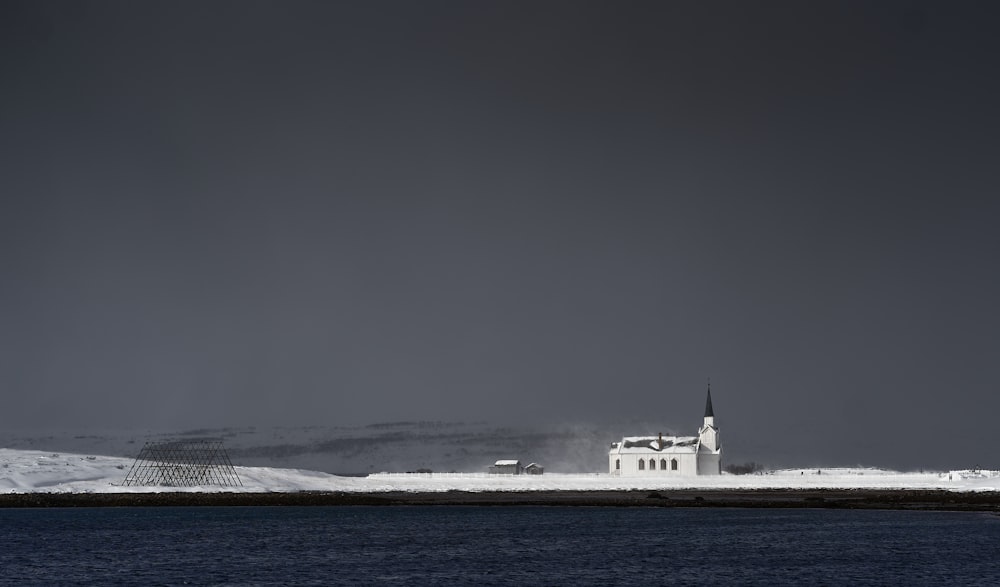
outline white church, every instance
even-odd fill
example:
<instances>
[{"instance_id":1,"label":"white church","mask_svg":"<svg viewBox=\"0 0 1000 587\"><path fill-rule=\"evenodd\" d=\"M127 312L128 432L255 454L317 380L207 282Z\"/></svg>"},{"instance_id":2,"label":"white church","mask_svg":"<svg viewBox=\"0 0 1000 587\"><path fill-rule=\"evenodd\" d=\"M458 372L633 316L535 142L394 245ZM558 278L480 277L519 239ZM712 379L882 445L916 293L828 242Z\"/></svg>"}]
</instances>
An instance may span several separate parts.
<instances>
[{"instance_id":1,"label":"white church","mask_svg":"<svg viewBox=\"0 0 1000 587\"><path fill-rule=\"evenodd\" d=\"M676 476L721 475L721 447L719 431L715 424L710 388L709 386L703 424L697 436L659 436L624 437L621 442L613 442L609 453L609 467L611 475L626 476L649 476L653 475Z\"/></svg>"}]
</instances>

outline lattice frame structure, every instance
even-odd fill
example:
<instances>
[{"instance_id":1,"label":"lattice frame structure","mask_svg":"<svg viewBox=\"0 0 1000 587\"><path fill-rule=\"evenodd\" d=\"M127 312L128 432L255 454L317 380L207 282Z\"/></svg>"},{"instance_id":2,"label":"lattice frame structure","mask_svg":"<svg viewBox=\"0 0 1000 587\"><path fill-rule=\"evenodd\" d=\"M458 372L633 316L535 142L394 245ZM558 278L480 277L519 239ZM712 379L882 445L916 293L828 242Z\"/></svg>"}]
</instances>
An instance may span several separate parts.
<instances>
[{"instance_id":1,"label":"lattice frame structure","mask_svg":"<svg viewBox=\"0 0 1000 587\"><path fill-rule=\"evenodd\" d=\"M221 441L217 439L190 439L167 441L147 441L123 481L123 486L161 486L178 487L209 486L242 487L243 485Z\"/></svg>"}]
</instances>

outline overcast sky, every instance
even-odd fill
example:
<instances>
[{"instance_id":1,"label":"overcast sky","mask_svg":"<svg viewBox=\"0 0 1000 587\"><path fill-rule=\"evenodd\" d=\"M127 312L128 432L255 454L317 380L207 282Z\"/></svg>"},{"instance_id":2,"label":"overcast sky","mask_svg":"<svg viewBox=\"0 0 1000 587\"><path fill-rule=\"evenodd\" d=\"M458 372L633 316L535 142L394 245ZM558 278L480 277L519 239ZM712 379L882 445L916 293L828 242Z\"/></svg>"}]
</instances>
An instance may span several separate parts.
<instances>
[{"instance_id":1,"label":"overcast sky","mask_svg":"<svg viewBox=\"0 0 1000 587\"><path fill-rule=\"evenodd\" d=\"M766 459L891 466L1000 466L1000 270L1000 147L1000 13L993 2L148 2L0 2L0 425L6 429L341 424L430 419L521 423L643 421L694 434L702 415L707 377L727 451Z\"/></svg>"}]
</instances>

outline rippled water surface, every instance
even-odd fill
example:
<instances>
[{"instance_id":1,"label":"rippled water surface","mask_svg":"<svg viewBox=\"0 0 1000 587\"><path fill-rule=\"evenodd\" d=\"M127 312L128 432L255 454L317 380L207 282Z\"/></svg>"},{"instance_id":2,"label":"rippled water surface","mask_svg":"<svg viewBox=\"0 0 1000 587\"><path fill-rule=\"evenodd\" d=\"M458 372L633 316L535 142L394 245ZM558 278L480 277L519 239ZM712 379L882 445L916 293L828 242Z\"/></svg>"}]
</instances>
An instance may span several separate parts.
<instances>
[{"instance_id":1,"label":"rippled water surface","mask_svg":"<svg viewBox=\"0 0 1000 587\"><path fill-rule=\"evenodd\" d=\"M0 510L0 582L7 584L237 584L548 585L839 584L862 585L999 585L1000 577L1000 518L986 514L869 511L439 506L427 507L78 508L74 509Z\"/></svg>"}]
</instances>

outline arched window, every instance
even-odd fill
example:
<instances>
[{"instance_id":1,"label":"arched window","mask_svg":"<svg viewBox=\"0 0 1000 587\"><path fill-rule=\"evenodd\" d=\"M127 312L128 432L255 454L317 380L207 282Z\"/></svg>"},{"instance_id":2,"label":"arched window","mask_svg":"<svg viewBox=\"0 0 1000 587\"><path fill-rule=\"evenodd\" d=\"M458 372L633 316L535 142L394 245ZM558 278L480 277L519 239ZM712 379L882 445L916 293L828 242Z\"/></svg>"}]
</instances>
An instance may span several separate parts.
<instances>
[{"instance_id":1,"label":"arched window","mask_svg":"<svg viewBox=\"0 0 1000 587\"><path fill-rule=\"evenodd\" d=\"M639 459L638 464L638 469L640 470L644 470L645 468L645 462L643 459Z\"/></svg>"},{"instance_id":2,"label":"arched window","mask_svg":"<svg viewBox=\"0 0 1000 587\"><path fill-rule=\"evenodd\" d=\"M671 470L676 471L678 468L678 463L677 459L671 459Z\"/></svg>"},{"instance_id":3,"label":"arched window","mask_svg":"<svg viewBox=\"0 0 1000 587\"><path fill-rule=\"evenodd\" d=\"M620 470L620 459L616 459L615 464L615 468L616 470Z\"/></svg>"},{"instance_id":4,"label":"arched window","mask_svg":"<svg viewBox=\"0 0 1000 587\"><path fill-rule=\"evenodd\" d=\"M665 459L661 459L660 464L660 469L663 470L667 470L667 462Z\"/></svg>"},{"instance_id":5,"label":"arched window","mask_svg":"<svg viewBox=\"0 0 1000 587\"><path fill-rule=\"evenodd\" d=\"M649 461L649 469L652 470L656 470L656 460L651 458Z\"/></svg>"}]
</instances>

